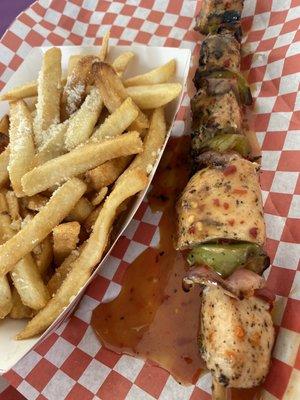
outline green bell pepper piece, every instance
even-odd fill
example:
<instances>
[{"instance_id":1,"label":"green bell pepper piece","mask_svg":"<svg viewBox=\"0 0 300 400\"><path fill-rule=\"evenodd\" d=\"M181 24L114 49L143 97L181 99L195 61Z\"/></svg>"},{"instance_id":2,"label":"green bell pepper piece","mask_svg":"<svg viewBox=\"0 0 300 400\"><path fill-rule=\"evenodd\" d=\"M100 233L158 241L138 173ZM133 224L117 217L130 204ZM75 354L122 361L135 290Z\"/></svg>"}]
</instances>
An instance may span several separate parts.
<instances>
[{"instance_id":1,"label":"green bell pepper piece","mask_svg":"<svg viewBox=\"0 0 300 400\"><path fill-rule=\"evenodd\" d=\"M251 151L250 145L247 138L243 135L230 133L218 133L212 138L205 140L200 144L199 148L200 152L206 149L214 150L220 153L223 153L227 151L233 150L239 153L242 157L247 158Z\"/></svg>"},{"instance_id":2,"label":"green bell pepper piece","mask_svg":"<svg viewBox=\"0 0 300 400\"><path fill-rule=\"evenodd\" d=\"M269 258L261 248L260 246L250 243L240 243L220 244L208 243L206 244L201 244L193 248L189 253L187 258L189 265L200 264L205 265L212 269L224 278L228 277L237 269L243 267L259 274L261 274L268 265L269 263Z\"/></svg>"}]
</instances>

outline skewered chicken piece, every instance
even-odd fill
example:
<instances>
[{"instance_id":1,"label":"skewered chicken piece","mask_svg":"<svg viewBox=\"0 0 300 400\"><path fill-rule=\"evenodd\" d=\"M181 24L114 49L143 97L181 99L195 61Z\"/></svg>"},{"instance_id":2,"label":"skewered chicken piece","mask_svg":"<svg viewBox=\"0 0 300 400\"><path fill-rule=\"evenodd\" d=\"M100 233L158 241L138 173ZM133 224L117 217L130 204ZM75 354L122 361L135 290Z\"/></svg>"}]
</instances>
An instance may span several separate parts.
<instances>
[{"instance_id":1,"label":"skewered chicken piece","mask_svg":"<svg viewBox=\"0 0 300 400\"><path fill-rule=\"evenodd\" d=\"M224 289L217 287L207 287L203 292L201 314L201 341L200 345L201 353L216 381L226 387L239 388L249 388L257 386L265 379L269 369L271 351L274 341L274 330L268 303L254 296L240 300L231 297L224 293Z\"/></svg>"}]
</instances>

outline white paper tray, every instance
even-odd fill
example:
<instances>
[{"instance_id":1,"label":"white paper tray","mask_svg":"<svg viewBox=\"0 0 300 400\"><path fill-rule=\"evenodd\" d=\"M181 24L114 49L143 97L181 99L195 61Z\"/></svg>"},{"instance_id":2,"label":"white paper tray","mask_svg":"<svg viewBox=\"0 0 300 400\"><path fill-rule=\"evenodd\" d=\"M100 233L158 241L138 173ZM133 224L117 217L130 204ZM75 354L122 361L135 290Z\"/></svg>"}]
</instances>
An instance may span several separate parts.
<instances>
[{"instance_id":1,"label":"white paper tray","mask_svg":"<svg viewBox=\"0 0 300 400\"><path fill-rule=\"evenodd\" d=\"M12 320L8 318L0 322L0 374L3 374L13 367L16 363L48 335L53 332L62 321L71 313L83 294L86 287L93 279L101 267L106 261L107 257L111 249L128 225L143 199L149 186L163 152L161 152L157 161L150 175L148 187L138 195L134 203L118 233L116 238L109 251L98 266L89 280L70 304L45 333L35 338L21 341L17 341L13 338L26 324L26 320ZM160 47L136 46L111 46L109 53L109 61L114 59L119 55L125 51L133 51L137 56L132 60L125 77L137 75L163 64L174 58L177 64L177 71L174 81L180 82L184 88L188 74L190 64L191 52L187 49ZM47 47L40 47L32 50L18 70L9 81L3 90L3 92L26 82L36 80L41 67L43 54L47 49ZM62 63L63 71L66 72L67 68L67 62L70 55L79 54L97 54L99 51L99 47L93 46L62 46ZM165 147L169 137L175 117L179 109L183 94L166 107L166 118L170 127L167 136L164 146ZM1 116L8 111L8 103L0 103L0 114Z\"/></svg>"}]
</instances>

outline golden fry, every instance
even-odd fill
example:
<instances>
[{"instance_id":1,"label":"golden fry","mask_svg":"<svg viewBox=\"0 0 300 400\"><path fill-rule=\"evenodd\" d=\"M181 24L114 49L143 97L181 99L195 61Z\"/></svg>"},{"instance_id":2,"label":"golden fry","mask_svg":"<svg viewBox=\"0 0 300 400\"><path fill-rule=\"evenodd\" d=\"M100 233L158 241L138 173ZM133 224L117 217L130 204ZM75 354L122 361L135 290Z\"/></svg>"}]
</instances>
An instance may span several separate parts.
<instances>
[{"instance_id":1,"label":"golden fry","mask_svg":"<svg viewBox=\"0 0 300 400\"><path fill-rule=\"evenodd\" d=\"M124 86L127 87L131 86L150 85L163 83L167 82L174 77L176 70L176 61L173 59L167 63L144 74L135 76L124 81Z\"/></svg>"},{"instance_id":2,"label":"golden fry","mask_svg":"<svg viewBox=\"0 0 300 400\"><path fill-rule=\"evenodd\" d=\"M93 68L95 75L95 82L100 91L103 101L108 110L112 113L119 107L125 99L129 97L123 85L121 80L117 74L111 66L107 64L102 62L103 63L94 63ZM143 129L148 128L149 124L147 116L139 110L138 116L128 129L141 131Z\"/></svg>"},{"instance_id":3,"label":"golden fry","mask_svg":"<svg viewBox=\"0 0 300 400\"><path fill-rule=\"evenodd\" d=\"M61 102L61 113L63 120L68 119L72 114L78 110L84 98L87 85L93 82L93 76L91 71L93 63L99 59L95 56L84 56L76 63L72 72L68 77L66 84L63 91Z\"/></svg>"},{"instance_id":4,"label":"golden fry","mask_svg":"<svg viewBox=\"0 0 300 400\"><path fill-rule=\"evenodd\" d=\"M0 192L0 213L4 213L8 212L8 206L6 198L6 196L5 192Z\"/></svg>"},{"instance_id":5,"label":"golden fry","mask_svg":"<svg viewBox=\"0 0 300 400\"><path fill-rule=\"evenodd\" d=\"M0 246L0 276L2 276L9 272L18 261L27 254L43 240L46 238L55 226L59 224L68 214L86 190L86 186L83 182L76 178L68 181L56 190L48 202L22 229L6 242Z\"/></svg>"},{"instance_id":6,"label":"golden fry","mask_svg":"<svg viewBox=\"0 0 300 400\"><path fill-rule=\"evenodd\" d=\"M35 141L38 147L42 145L44 140L44 131L47 131L52 124L56 124L60 122L60 108L61 86L61 50L57 48L52 48L47 50L43 57L42 69L41 69L38 80L38 99L36 109L37 113L34 122L34 129Z\"/></svg>"},{"instance_id":7,"label":"golden fry","mask_svg":"<svg viewBox=\"0 0 300 400\"><path fill-rule=\"evenodd\" d=\"M110 31L108 31L104 36L102 41L102 45L99 53L99 57L100 61L105 61L106 58L109 50L109 45Z\"/></svg>"},{"instance_id":8,"label":"golden fry","mask_svg":"<svg viewBox=\"0 0 300 400\"><path fill-rule=\"evenodd\" d=\"M19 204L18 200L15 194L15 192L8 190L5 195L6 196L6 200L8 207L8 211L12 221L12 226L14 230L19 230L21 225L21 220Z\"/></svg>"},{"instance_id":9,"label":"golden fry","mask_svg":"<svg viewBox=\"0 0 300 400\"><path fill-rule=\"evenodd\" d=\"M10 127L9 131L10 141L10 153L8 169L11 184L17 196L19 197L23 196L21 181L22 176L32 168L35 151L34 146L32 124L31 115L23 100L18 100L20 101L10 103Z\"/></svg>"},{"instance_id":10,"label":"golden fry","mask_svg":"<svg viewBox=\"0 0 300 400\"><path fill-rule=\"evenodd\" d=\"M13 306L12 296L11 291L8 280L6 276L4 276L0 278L0 319L2 319L6 317L10 312Z\"/></svg>"},{"instance_id":11,"label":"golden fry","mask_svg":"<svg viewBox=\"0 0 300 400\"><path fill-rule=\"evenodd\" d=\"M53 257L53 250L51 236L49 235L37 246L33 249L32 253L36 263L37 269L42 278L43 277L44 277L52 261Z\"/></svg>"},{"instance_id":12,"label":"golden fry","mask_svg":"<svg viewBox=\"0 0 300 400\"><path fill-rule=\"evenodd\" d=\"M58 290L43 310L38 313L17 336L17 339L25 339L36 335L44 331L52 324L62 311L72 300L85 285L92 273L94 268L101 259L105 250L118 207L128 198L134 195L145 188L147 184L147 177L139 170L136 169L129 172L123 179L118 182L113 190L106 200L94 226L93 231L80 255L70 266L70 271Z\"/></svg>"},{"instance_id":13,"label":"golden fry","mask_svg":"<svg viewBox=\"0 0 300 400\"><path fill-rule=\"evenodd\" d=\"M76 204L69 214L66 218L67 221L74 221L83 222L93 210L93 207L89 200L84 197L82 197Z\"/></svg>"},{"instance_id":14,"label":"golden fry","mask_svg":"<svg viewBox=\"0 0 300 400\"><path fill-rule=\"evenodd\" d=\"M93 206L97 206L98 205L103 201L107 194L108 190L108 188L106 187L102 187L98 193L96 193L96 194L92 200L92 202L91 200Z\"/></svg>"},{"instance_id":15,"label":"golden fry","mask_svg":"<svg viewBox=\"0 0 300 400\"><path fill-rule=\"evenodd\" d=\"M116 181L117 179L126 168L129 164L132 159L131 155L126 157L120 157L106 162L91 170L87 171L86 175L86 179L93 189L98 190L102 188L110 185Z\"/></svg>"},{"instance_id":16,"label":"golden fry","mask_svg":"<svg viewBox=\"0 0 300 400\"><path fill-rule=\"evenodd\" d=\"M15 319L32 318L34 315L34 311L28 307L23 304L21 299L16 289L14 288L13 287L12 294L12 308L9 314L9 318Z\"/></svg>"},{"instance_id":17,"label":"golden fry","mask_svg":"<svg viewBox=\"0 0 300 400\"><path fill-rule=\"evenodd\" d=\"M116 72L120 77L122 76L131 60L135 57L134 53L129 51L130 52L124 52L113 61L112 66Z\"/></svg>"},{"instance_id":18,"label":"golden fry","mask_svg":"<svg viewBox=\"0 0 300 400\"><path fill-rule=\"evenodd\" d=\"M167 104L173 100L178 97L182 90L182 85L179 83L162 83L162 84L138 86L127 87L126 91L128 96L130 96L140 109L144 110L147 109L152 109L161 107Z\"/></svg>"},{"instance_id":19,"label":"golden fry","mask_svg":"<svg viewBox=\"0 0 300 400\"><path fill-rule=\"evenodd\" d=\"M1 153L0 154L0 187L2 187L7 183L9 179L8 172L9 157L10 151L9 146Z\"/></svg>"},{"instance_id":20,"label":"golden fry","mask_svg":"<svg viewBox=\"0 0 300 400\"><path fill-rule=\"evenodd\" d=\"M139 113L139 110L130 98L127 98L112 114L108 116L105 120L93 134L91 139L96 139L97 141L101 141L109 139L122 134L131 124L137 117Z\"/></svg>"},{"instance_id":21,"label":"golden fry","mask_svg":"<svg viewBox=\"0 0 300 400\"><path fill-rule=\"evenodd\" d=\"M9 130L9 123L10 123L8 115L7 114L3 116L0 121L0 132L6 135L8 134Z\"/></svg>"},{"instance_id":22,"label":"golden fry","mask_svg":"<svg viewBox=\"0 0 300 400\"><path fill-rule=\"evenodd\" d=\"M150 122L150 127L148 132L144 140L144 151L135 157L129 168L138 168L142 169L145 173L149 174L152 170L156 160L163 145L166 137L166 125L163 108L157 108L153 113Z\"/></svg>"},{"instance_id":23,"label":"golden fry","mask_svg":"<svg viewBox=\"0 0 300 400\"><path fill-rule=\"evenodd\" d=\"M103 163L108 160L125 155L136 154L142 151L142 143L140 138L138 132L132 132L120 136L116 138L99 143L95 143L87 144L57 158L48 161L32 170L23 177L22 182L23 190L25 194L30 196L45 190L70 178L83 173Z\"/></svg>"},{"instance_id":24,"label":"golden fry","mask_svg":"<svg viewBox=\"0 0 300 400\"><path fill-rule=\"evenodd\" d=\"M70 151L76 147L80 144L85 142L91 135L100 115L102 110L103 104L100 94L99 89L95 87L93 87L90 93L86 98L83 104L74 117L70 119L69 125L65 135L65 145L66 149Z\"/></svg>"},{"instance_id":25,"label":"golden fry","mask_svg":"<svg viewBox=\"0 0 300 400\"><path fill-rule=\"evenodd\" d=\"M75 249L78 242L79 241L80 225L77 221L71 222L63 223L57 226L53 230L53 246L54 258L56 265L60 265L67 256Z\"/></svg>"}]
</instances>

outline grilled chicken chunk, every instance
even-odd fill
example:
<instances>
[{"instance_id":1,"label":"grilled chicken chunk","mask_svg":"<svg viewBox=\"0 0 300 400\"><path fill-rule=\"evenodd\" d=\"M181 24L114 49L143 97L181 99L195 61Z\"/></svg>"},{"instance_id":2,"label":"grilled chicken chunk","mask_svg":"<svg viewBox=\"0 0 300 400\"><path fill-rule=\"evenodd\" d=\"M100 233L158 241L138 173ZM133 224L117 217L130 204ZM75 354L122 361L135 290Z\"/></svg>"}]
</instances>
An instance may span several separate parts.
<instances>
[{"instance_id":1,"label":"grilled chicken chunk","mask_svg":"<svg viewBox=\"0 0 300 400\"><path fill-rule=\"evenodd\" d=\"M192 129L195 131L200 131L204 129L207 133L211 135L220 131L223 133L236 133L240 131L242 127L242 113L234 91L229 88L228 92L217 94L211 94L208 88L201 88L191 101L191 108L193 116Z\"/></svg>"},{"instance_id":2,"label":"grilled chicken chunk","mask_svg":"<svg viewBox=\"0 0 300 400\"><path fill-rule=\"evenodd\" d=\"M257 170L258 165L241 158L237 154L217 156L216 162L225 162L222 166L213 168L209 167L199 171L192 177L182 194L177 205L178 221L178 232L177 249L181 250L191 248L201 243L223 239L245 242L255 243L261 246L265 243L265 228L261 195Z\"/></svg>"},{"instance_id":3,"label":"grilled chicken chunk","mask_svg":"<svg viewBox=\"0 0 300 400\"><path fill-rule=\"evenodd\" d=\"M274 331L268 303L254 296L240 300L235 299L225 294L222 288L214 287L207 287L203 293L201 315L201 329L200 346L202 355L213 375L215 380L225 386L236 388L250 388L259 385L265 378L269 369L271 352L274 341Z\"/></svg>"},{"instance_id":4,"label":"grilled chicken chunk","mask_svg":"<svg viewBox=\"0 0 300 400\"><path fill-rule=\"evenodd\" d=\"M209 35L203 40L200 53L199 66L199 71L206 71L221 70L225 68L236 72L240 71L241 56L240 51L240 44L231 33L224 33L218 34Z\"/></svg>"},{"instance_id":5,"label":"grilled chicken chunk","mask_svg":"<svg viewBox=\"0 0 300 400\"><path fill-rule=\"evenodd\" d=\"M213 32L217 32L220 27L225 27L228 29L238 29L240 25L240 20L243 7L243 0L203 0L201 10L196 22L196 28L194 28L204 34L212 33Z\"/></svg>"}]
</instances>

